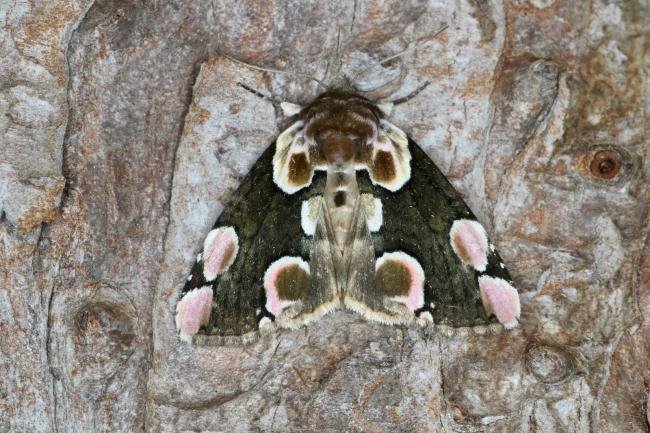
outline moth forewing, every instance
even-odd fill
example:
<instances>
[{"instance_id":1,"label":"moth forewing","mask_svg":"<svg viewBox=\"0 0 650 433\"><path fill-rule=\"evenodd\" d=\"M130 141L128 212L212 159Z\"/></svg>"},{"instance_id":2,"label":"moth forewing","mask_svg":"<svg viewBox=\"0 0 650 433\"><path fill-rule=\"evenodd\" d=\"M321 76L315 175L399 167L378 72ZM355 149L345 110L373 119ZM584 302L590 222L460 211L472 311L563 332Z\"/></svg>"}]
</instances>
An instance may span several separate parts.
<instances>
[{"instance_id":1,"label":"moth forewing","mask_svg":"<svg viewBox=\"0 0 650 433\"><path fill-rule=\"evenodd\" d=\"M183 339L189 341L198 333L202 342L212 337L219 341L248 340L260 330L268 331L278 327L296 328L336 309L345 307L362 314L368 319L390 324L413 322L458 327L485 326L497 321L509 328L517 325L520 312L519 298L506 270L485 231L458 194L427 155L403 131L386 120L379 106L354 93L328 91L304 108L285 105L297 120L277 137L276 143L262 155L224 210L205 243L177 305L176 324Z\"/></svg>"}]
</instances>

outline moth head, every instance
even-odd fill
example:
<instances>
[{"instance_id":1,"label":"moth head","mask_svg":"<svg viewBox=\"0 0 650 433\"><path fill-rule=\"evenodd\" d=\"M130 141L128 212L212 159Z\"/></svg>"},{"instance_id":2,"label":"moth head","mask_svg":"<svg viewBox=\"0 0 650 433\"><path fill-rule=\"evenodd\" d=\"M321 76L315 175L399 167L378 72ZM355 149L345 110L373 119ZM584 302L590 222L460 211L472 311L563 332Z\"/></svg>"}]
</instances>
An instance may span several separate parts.
<instances>
[{"instance_id":1,"label":"moth head","mask_svg":"<svg viewBox=\"0 0 650 433\"><path fill-rule=\"evenodd\" d=\"M354 93L338 91L330 91L323 94L299 113L299 120L281 134L276 143L276 151L273 162L275 183L284 191L291 194L310 184L315 170L327 170L333 167L352 166L358 170L367 170L373 183L394 191L400 189L410 178L410 154L408 148L408 140L403 132L385 120L382 110L374 103L365 98Z\"/></svg>"},{"instance_id":2,"label":"moth head","mask_svg":"<svg viewBox=\"0 0 650 433\"><path fill-rule=\"evenodd\" d=\"M353 93L337 92L327 92L315 100L308 108L305 113L305 139L313 145L316 158L323 168L333 165L347 165L355 163L377 137L379 122L382 116L381 111L370 101Z\"/></svg>"}]
</instances>

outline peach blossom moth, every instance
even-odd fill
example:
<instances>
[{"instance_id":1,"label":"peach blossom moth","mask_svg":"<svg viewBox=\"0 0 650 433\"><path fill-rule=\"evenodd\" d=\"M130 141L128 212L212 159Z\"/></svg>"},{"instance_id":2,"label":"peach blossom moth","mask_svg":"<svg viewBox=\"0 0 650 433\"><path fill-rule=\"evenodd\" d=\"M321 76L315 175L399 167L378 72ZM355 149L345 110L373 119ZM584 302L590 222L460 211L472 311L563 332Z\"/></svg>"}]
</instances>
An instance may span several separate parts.
<instances>
[{"instance_id":1,"label":"peach blossom moth","mask_svg":"<svg viewBox=\"0 0 650 433\"><path fill-rule=\"evenodd\" d=\"M288 107L293 122L260 157L208 234L176 306L176 326L185 341L240 341L276 327L296 328L338 308L348 308L370 319L388 324L417 323L469 327L499 322L506 328L517 326L520 313L519 297L508 273L484 229L449 182L422 149L401 130L387 121L380 106L354 93L327 91L305 108Z\"/></svg>"}]
</instances>

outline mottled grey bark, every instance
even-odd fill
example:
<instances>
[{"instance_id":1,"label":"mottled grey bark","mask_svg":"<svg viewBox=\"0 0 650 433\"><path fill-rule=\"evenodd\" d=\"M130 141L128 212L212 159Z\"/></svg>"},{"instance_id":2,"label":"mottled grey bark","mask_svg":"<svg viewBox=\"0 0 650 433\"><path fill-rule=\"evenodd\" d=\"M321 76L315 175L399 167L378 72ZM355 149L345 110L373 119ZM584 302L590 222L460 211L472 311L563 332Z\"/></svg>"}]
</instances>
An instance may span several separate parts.
<instances>
[{"instance_id":1,"label":"mottled grey bark","mask_svg":"<svg viewBox=\"0 0 650 433\"><path fill-rule=\"evenodd\" d=\"M648 1L505 0L268 2L76 1L27 2L0 1L0 276L0 432L238 431L489 432L647 432L650 373L650 244L648 240L649 164ZM302 330L279 332L242 347L193 347L179 341L173 323L174 302L199 244L241 178L284 125L273 101L307 102L324 89L306 75L332 86L349 80L373 99L397 100L421 88L421 92L396 107L391 120L418 141L459 190L490 233L521 291L522 323L516 331L485 335L443 334L435 330L374 325L350 313L338 312ZM260 72L221 57L221 53L287 74ZM264 99L246 90L241 84L269 97ZM379 60L404 53L386 64Z\"/></svg>"}]
</instances>

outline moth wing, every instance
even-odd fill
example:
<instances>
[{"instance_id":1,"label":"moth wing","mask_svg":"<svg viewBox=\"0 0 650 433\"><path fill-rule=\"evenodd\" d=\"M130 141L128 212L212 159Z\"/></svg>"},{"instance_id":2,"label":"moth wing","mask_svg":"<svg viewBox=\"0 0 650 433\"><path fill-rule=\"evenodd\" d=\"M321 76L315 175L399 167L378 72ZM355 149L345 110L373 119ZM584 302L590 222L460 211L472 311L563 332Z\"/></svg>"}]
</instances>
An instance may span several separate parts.
<instances>
[{"instance_id":1,"label":"moth wing","mask_svg":"<svg viewBox=\"0 0 650 433\"><path fill-rule=\"evenodd\" d=\"M383 220L380 228L373 236L376 256L375 287L366 289L385 294L384 298L404 304L417 316L439 324L454 327L486 325L495 321L489 317L494 314L508 328L516 325L519 314L519 298L508 273L498 254L487 238L485 231L458 193L430 158L414 141L408 138L408 147L411 157L411 172L409 180L400 188L393 192L374 184L366 174L360 175L360 189L381 200ZM409 291L390 293L406 278ZM393 319L384 316L384 320L398 320L397 316ZM421 293L417 293L418 283L421 287Z\"/></svg>"},{"instance_id":2,"label":"moth wing","mask_svg":"<svg viewBox=\"0 0 650 433\"><path fill-rule=\"evenodd\" d=\"M324 179L316 176L310 186L292 194L286 194L274 183L272 163L276 145L272 145L260 157L224 209L207 238L181 294L176 310L176 323L182 338L189 341L201 329L199 340L207 344L214 339L219 343L231 339L238 340L243 336L254 335L261 325L266 325L275 319L274 314L288 308L295 312L288 324L299 325L307 316L300 311L314 311L318 306L309 305L311 299L324 299L329 295L311 296L310 272L308 261L313 239L305 234L301 226L301 206L303 201L322 192Z\"/></svg>"}]
</instances>

